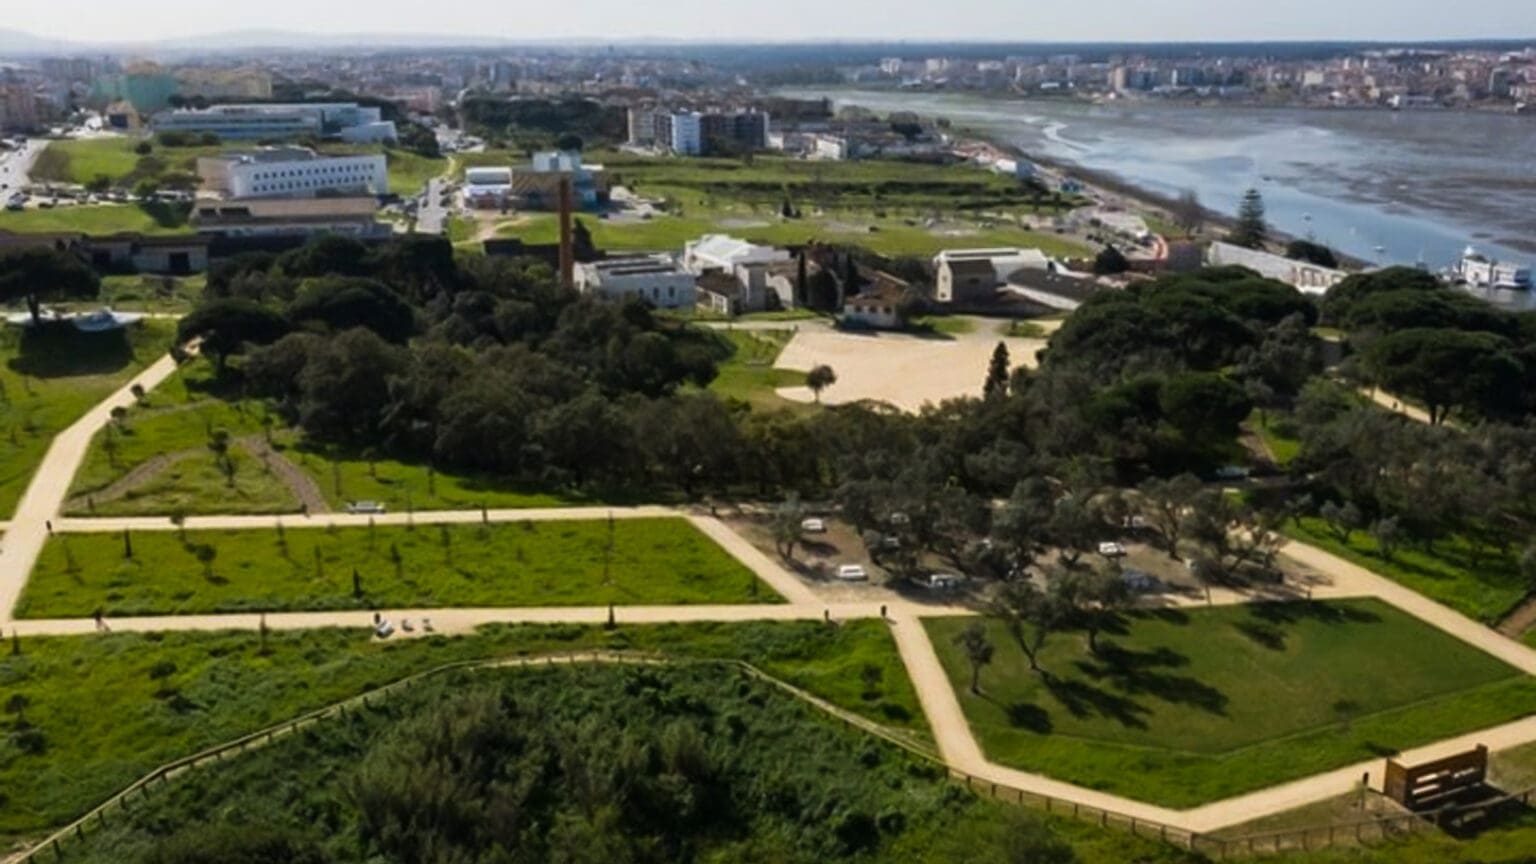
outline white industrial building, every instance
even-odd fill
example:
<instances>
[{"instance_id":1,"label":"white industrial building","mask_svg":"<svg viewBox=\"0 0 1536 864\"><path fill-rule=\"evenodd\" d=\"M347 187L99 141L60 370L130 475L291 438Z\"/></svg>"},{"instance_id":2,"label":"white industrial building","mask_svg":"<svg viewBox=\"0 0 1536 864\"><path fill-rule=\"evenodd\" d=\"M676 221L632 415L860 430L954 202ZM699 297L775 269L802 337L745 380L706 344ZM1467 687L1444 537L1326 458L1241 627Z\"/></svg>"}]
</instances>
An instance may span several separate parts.
<instances>
[{"instance_id":1,"label":"white industrial building","mask_svg":"<svg viewBox=\"0 0 1536 864\"><path fill-rule=\"evenodd\" d=\"M249 140L278 139L311 136L337 139L352 143L381 143L398 139L398 130L393 122L383 120L381 110L352 103L251 103L218 105L203 109L185 109L159 112L151 118L154 133L177 132L192 134L212 134L223 140Z\"/></svg>"},{"instance_id":2,"label":"white industrial building","mask_svg":"<svg viewBox=\"0 0 1536 864\"><path fill-rule=\"evenodd\" d=\"M683 259L683 266L697 275L711 272L734 273L739 266L764 266L779 262L790 260L791 256L788 252L774 247L757 245L724 234L709 234L686 244Z\"/></svg>"},{"instance_id":3,"label":"white industrial building","mask_svg":"<svg viewBox=\"0 0 1536 864\"><path fill-rule=\"evenodd\" d=\"M513 181L513 173L510 167L474 167L466 169L463 193L464 202L467 206L478 209L502 209L508 205L512 193Z\"/></svg>"},{"instance_id":4,"label":"white industrial building","mask_svg":"<svg viewBox=\"0 0 1536 864\"><path fill-rule=\"evenodd\" d=\"M1321 266L1305 261L1291 259L1278 255L1222 242L1213 242L1207 252L1207 263L1212 266L1241 266L1254 271L1262 276L1288 284L1304 293L1320 295L1348 276L1347 272Z\"/></svg>"},{"instance_id":5,"label":"white industrial building","mask_svg":"<svg viewBox=\"0 0 1536 864\"><path fill-rule=\"evenodd\" d=\"M206 189L234 199L275 197L305 198L327 195L368 195L381 196L389 194L387 159L381 154L334 156L324 156L305 148L272 148L198 159L198 172Z\"/></svg>"},{"instance_id":6,"label":"white industrial building","mask_svg":"<svg viewBox=\"0 0 1536 864\"><path fill-rule=\"evenodd\" d=\"M617 301L633 298L645 300L657 308L676 309L693 309L697 303L696 277L677 263L669 254L648 255L607 259L578 266L575 273L575 286L579 292Z\"/></svg>"}]
</instances>

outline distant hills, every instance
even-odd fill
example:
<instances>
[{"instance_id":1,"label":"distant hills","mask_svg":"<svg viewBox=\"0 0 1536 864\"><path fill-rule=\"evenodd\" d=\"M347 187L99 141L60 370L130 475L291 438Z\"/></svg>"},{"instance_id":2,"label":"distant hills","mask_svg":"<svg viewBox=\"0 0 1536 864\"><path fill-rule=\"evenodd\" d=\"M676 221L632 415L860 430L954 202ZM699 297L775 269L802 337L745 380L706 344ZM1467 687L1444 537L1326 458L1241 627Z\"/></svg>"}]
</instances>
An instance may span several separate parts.
<instances>
[{"instance_id":1,"label":"distant hills","mask_svg":"<svg viewBox=\"0 0 1536 864\"><path fill-rule=\"evenodd\" d=\"M1091 58L1127 53L1155 56L1239 55L1293 58L1335 55L1375 48L1408 47L1427 49L1481 48L1491 50L1517 50L1536 43L1536 38L1402 42L1351 41L1096 43L969 41L910 41L834 39L809 39L796 42L768 42L744 40L687 40L671 38L575 39L512 38L482 35L357 33L347 34L274 30L241 30L146 41L83 41L47 37L19 30L0 28L0 61L46 56L81 56L102 55L164 57L249 53L264 49L358 53L393 49L438 50L458 48L533 48L655 53L725 60L748 66L763 62L798 63L857 63L884 56L940 56L986 58L1035 53L1072 53Z\"/></svg>"}]
</instances>

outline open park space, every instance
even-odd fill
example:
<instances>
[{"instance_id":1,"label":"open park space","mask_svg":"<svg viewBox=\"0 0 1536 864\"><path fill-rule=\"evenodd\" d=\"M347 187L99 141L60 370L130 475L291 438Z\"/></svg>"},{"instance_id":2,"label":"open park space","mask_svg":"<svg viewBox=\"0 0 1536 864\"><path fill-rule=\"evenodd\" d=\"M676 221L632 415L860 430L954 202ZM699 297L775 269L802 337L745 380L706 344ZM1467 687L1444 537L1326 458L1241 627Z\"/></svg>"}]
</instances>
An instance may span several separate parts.
<instances>
[{"instance_id":1,"label":"open park space","mask_svg":"<svg viewBox=\"0 0 1536 864\"><path fill-rule=\"evenodd\" d=\"M20 618L84 617L101 608L111 616L406 607L522 607L781 602L779 597L747 568L682 518L665 518L321 529L304 529L60 534L49 542L17 611Z\"/></svg>"},{"instance_id":2,"label":"open park space","mask_svg":"<svg viewBox=\"0 0 1536 864\"><path fill-rule=\"evenodd\" d=\"M613 183L642 198L665 202L665 212L636 219L621 213L606 219L584 219L597 246L614 250L679 249L702 234L726 232L753 242L783 245L811 242L855 244L882 255L927 257L950 247L1033 247L1060 258L1090 255L1088 246L1049 227L1054 218L1070 211L1079 201L1034 192L1010 178L966 165L942 165L883 160L819 162L758 155L748 164L732 159L662 159L615 153L593 153L590 158L605 165ZM535 243L549 242L556 234L555 219L546 213L501 220L496 234ZM463 156L464 165L504 165L522 162L521 154L490 152ZM786 201L793 215L785 217Z\"/></svg>"},{"instance_id":3,"label":"open park space","mask_svg":"<svg viewBox=\"0 0 1536 864\"><path fill-rule=\"evenodd\" d=\"M1375 599L1141 611L1122 616L1118 625L1098 637L1098 652L1089 651L1085 635L1074 631L1051 635L1040 654L1041 673L1036 673L1002 623L987 624L996 659L980 671L981 694L970 692L972 669L955 637L971 624L963 619L931 619L924 623L986 756L1003 764L1168 807L1192 807L1536 713L1536 680Z\"/></svg>"},{"instance_id":4,"label":"open park space","mask_svg":"<svg viewBox=\"0 0 1536 864\"><path fill-rule=\"evenodd\" d=\"M1036 366L1036 354L1046 346L1045 340L1002 336L997 321L981 320L972 330L937 337L896 333L849 332L803 326L780 355L776 367L805 373L819 365L831 366L838 380L820 395L825 404L844 404L868 400L885 402L908 411L962 396L980 396L996 344L1006 344L1013 366ZM792 401L811 402L816 397L807 387L789 387L778 390L781 396Z\"/></svg>"}]
</instances>

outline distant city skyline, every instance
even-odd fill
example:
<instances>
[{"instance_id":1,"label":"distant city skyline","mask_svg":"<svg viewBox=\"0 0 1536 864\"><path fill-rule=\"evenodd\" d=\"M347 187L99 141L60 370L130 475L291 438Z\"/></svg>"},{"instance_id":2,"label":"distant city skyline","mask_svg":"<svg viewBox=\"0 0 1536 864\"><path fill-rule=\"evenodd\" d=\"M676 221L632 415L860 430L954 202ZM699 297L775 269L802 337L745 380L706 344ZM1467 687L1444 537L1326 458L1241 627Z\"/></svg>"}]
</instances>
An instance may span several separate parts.
<instances>
[{"instance_id":1,"label":"distant city skyline","mask_svg":"<svg viewBox=\"0 0 1536 864\"><path fill-rule=\"evenodd\" d=\"M2 27L61 42L124 42L176 39L236 31L290 31L306 34L345 34L429 37L459 36L466 40L574 40L805 41L835 39L855 41L1207 41L1330 40L1413 41L1536 37L1536 14L1529 0L1488 0L1452 5L1440 0L1294 0L1284 3L1243 0L1163 0L1150 15L1145 4L1131 0L1087 0L1050 6L1006 0L950 0L944 4L914 3L897 11L885 0L779 0L769 3L723 0L703 6L695 0L581 0L560 4L514 4L464 0L447 7L410 0L268 0L259 4L230 4L196 0L144 0L131 4L105 3L100 0L20 0L8 5Z\"/></svg>"}]
</instances>

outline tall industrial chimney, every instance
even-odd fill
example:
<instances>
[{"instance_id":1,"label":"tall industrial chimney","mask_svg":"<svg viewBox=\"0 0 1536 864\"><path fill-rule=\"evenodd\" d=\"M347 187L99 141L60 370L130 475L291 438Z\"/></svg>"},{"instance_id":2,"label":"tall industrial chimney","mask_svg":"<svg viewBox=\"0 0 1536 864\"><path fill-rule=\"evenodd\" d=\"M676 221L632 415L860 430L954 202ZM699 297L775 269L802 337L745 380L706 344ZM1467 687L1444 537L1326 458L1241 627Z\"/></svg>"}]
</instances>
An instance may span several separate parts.
<instances>
[{"instance_id":1,"label":"tall industrial chimney","mask_svg":"<svg viewBox=\"0 0 1536 864\"><path fill-rule=\"evenodd\" d=\"M572 182L569 175L564 175L559 182L559 273L561 286L569 291L575 288L574 270L575 266L572 218L573 203Z\"/></svg>"}]
</instances>

